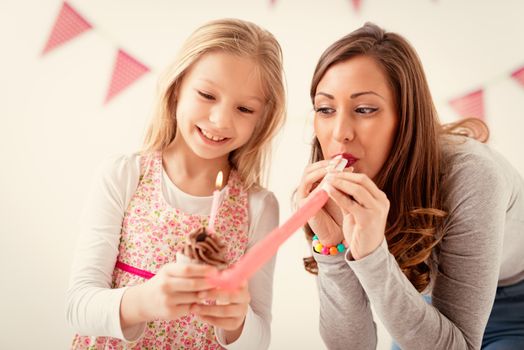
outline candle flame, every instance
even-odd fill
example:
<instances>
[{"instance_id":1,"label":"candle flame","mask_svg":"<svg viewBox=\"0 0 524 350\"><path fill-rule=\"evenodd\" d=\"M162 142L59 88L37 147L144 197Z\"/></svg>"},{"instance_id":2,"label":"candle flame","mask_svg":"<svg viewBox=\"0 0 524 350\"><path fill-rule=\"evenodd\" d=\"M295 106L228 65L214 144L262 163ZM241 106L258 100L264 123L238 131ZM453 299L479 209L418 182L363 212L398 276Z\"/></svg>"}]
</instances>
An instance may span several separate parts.
<instances>
[{"instance_id":1,"label":"candle flame","mask_svg":"<svg viewBox=\"0 0 524 350\"><path fill-rule=\"evenodd\" d=\"M223 173L224 172L220 171L219 172L216 179L216 189L219 190L221 189L223 181Z\"/></svg>"}]
</instances>

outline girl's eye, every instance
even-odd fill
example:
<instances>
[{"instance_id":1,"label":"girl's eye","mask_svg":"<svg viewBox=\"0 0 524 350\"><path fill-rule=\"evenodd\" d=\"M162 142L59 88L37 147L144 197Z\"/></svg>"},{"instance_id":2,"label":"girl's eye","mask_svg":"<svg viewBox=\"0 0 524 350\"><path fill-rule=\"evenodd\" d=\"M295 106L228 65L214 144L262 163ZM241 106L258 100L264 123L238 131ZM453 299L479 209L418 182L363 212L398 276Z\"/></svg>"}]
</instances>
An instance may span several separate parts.
<instances>
[{"instance_id":1,"label":"girl's eye","mask_svg":"<svg viewBox=\"0 0 524 350\"><path fill-rule=\"evenodd\" d=\"M379 108L371 107L359 107L354 110L359 114L371 114L377 111L378 109Z\"/></svg>"},{"instance_id":2,"label":"girl's eye","mask_svg":"<svg viewBox=\"0 0 524 350\"><path fill-rule=\"evenodd\" d=\"M198 94L202 97L208 100L215 100L215 97L209 94L205 93L201 91L198 91Z\"/></svg>"},{"instance_id":3,"label":"girl's eye","mask_svg":"<svg viewBox=\"0 0 524 350\"><path fill-rule=\"evenodd\" d=\"M237 108L239 109L238 110L243 113L250 114L254 113L254 111L248 108L241 106Z\"/></svg>"},{"instance_id":4,"label":"girl's eye","mask_svg":"<svg viewBox=\"0 0 524 350\"><path fill-rule=\"evenodd\" d=\"M335 112L336 111L332 108L328 107L319 107L314 109L317 114L324 115L329 115Z\"/></svg>"}]
</instances>

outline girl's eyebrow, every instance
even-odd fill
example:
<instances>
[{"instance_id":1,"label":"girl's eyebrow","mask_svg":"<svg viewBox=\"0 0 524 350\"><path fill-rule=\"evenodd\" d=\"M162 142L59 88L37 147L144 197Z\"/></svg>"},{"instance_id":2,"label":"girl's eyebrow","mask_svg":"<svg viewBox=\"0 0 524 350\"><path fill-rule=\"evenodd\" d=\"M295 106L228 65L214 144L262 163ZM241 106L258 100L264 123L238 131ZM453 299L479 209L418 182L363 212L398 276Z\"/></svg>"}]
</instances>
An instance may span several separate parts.
<instances>
[{"instance_id":1,"label":"girl's eyebrow","mask_svg":"<svg viewBox=\"0 0 524 350\"><path fill-rule=\"evenodd\" d=\"M255 100L261 103L262 104L264 104L264 100L257 96L253 96L249 95L250 96L244 96L245 99L251 100ZM218 84L211 80L207 78L201 78L200 81L208 83L214 86L219 87L219 84Z\"/></svg>"}]
</instances>

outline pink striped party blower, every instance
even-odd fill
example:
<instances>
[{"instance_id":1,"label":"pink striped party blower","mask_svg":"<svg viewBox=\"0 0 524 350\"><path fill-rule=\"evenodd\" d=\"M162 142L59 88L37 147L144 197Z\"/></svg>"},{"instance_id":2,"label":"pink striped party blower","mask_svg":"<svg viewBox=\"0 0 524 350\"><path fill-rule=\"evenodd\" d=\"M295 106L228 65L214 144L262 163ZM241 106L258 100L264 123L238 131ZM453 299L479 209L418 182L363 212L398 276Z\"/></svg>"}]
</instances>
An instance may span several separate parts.
<instances>
[{"instance_id":1,"label":"pink striped party blower","mask_svg":"<svg viewBox=\"0 0 524 350\"><path fill-rule=\"evenodd\" d=\"M216 274L208 277L209 281L217 287L224 289L235 289L244 281L248 279L275 255L281 245L296 231L301 227L325 205L328 199L328 195L322 183L313 195L282 225L274 230L242 256L239 261L231 267ZM337 162L334 168L337 171L342 171L347 163L346 159L336 156Z\"/></svg>"}]
</instances>

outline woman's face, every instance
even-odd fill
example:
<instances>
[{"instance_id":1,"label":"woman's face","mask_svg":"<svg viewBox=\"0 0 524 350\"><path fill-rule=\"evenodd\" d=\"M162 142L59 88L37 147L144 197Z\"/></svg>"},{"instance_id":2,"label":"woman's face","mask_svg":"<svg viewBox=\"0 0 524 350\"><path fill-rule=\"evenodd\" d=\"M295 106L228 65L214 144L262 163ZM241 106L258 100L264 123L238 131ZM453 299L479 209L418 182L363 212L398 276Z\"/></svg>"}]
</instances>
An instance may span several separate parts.
<instances>
[{"instance_id":1,"label":"woman's face","mask_svg":"<svg viewBox=\"0 0 524 350\"><path fill-rule=\"evenodd\" d=\"M329 68L318 84L314 100L314 108L315 112L314 125L315 133L319 141L324 159L330 159L340 154L349 160L348 166L353 166L356 172L363 173L372 179L376 177L389 155L397 128L398 122L393 94L388 84L386 76L381 68L374 59L366 56L358 56L336 64Z\"/></svg>"}]
</instances>

